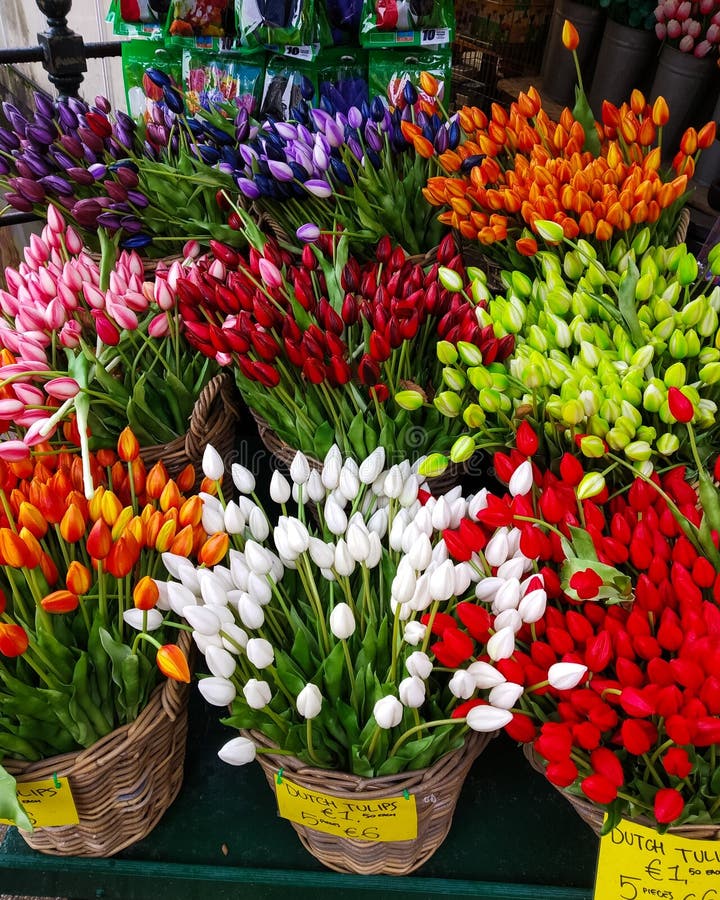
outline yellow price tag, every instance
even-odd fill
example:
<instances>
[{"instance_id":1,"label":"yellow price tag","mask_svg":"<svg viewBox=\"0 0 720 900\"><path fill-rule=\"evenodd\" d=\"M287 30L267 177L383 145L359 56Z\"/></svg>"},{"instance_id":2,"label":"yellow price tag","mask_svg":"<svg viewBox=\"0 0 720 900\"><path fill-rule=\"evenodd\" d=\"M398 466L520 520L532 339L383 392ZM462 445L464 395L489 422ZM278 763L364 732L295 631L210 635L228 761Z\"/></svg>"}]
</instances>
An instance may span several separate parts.
<instances>
[{"instance_id":1,"label":"yellow price tag","mask_svg":"<svg viewBox=\"0 0 720 900\"><path fill-rule=\"evenodd\" d=\"M692 840L667 833L661 835L656 830L621 819L620 824L601 839L595 887L594 900L714 900L720 900L720 842L709 840Z\"/></svg>"},{"instance_id":2,"label":"yellow price tag","mask_svg":"<svg viewBox=\"0 0 720 900\"><path fill-rule=\"evenodd\" d=\"M417 813L414 795L399 796L363 801L343 798L310 790L297 785L278 774L275 781L275 788L280 816L315 830L352 839L377 842L387 842L411 840L417 837Z\"/></svg>"},{"instance_id":3,"label":"yellow price tag","mask_svg":"<svg viewBox=\"0 0 720 900\"><path fill-rule=\"evenodd\" d=\"M55 777L49 779L17 783L17 795L33 827L48 827L79 824L79 820L68 779ZM8 820L0 819L1 824L11 824Z\"/></svg>"}]
</instances>

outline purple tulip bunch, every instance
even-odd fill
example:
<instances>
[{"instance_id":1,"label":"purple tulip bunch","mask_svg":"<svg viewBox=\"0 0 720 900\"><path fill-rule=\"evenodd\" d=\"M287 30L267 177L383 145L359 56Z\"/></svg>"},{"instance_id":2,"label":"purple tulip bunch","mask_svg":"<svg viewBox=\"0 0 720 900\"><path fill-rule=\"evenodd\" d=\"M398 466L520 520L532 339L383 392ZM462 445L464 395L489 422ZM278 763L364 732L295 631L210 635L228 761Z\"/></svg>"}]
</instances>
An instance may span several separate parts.
<instances>
[{"instance_id":1,"label":"purple tulip bunch","mask_svg":"<svg viewBox=\"0 0 720 900\"><path fill-rule=\"evenodd\" d=\"M212 236L235 245L245 243L241 235L226 225L216 199L217 192L234 186L230 174L236 162L234 153L221 165L222 153L244 133L249 134L248 120L227 123L231 133L216 127L212 114L207 121L189 122L185 117L180 95L167 89L169 103L157 107L152 121L141 127L122 111L111 111L109 101L98 96L93 107L74 97L54 103L42 93L35 94L35 112L28 118L9 102L2 105L9 127L0 129L0 188L5 188L8 206L46 218L49 205L55 206L79 231L89 249L97 249L99 227L118 237L125 249L146 249L146 254L156 256L178 253L189 236L206 243Z\"/></svg>"},{"instance_id":2,"label":"purple tulip bunch","mask_svg":"<svg viewBox=\"0 0 720 900\"><path fill-rule=\"evenodd\" d=\"M436 153L458 146L461 131L454 117L443 122L438 115L415 110L412 100L417 101L416 89L409 83L405 89L411 94L406 105L391 112L380 97L341 113L326 101L325 108L311 109L304 103L293 109L293 121L279 121L269 118L250 142L237 148L242 164L232 173L241 195L292 228L303 241L321 232L335 232L340 226L348 235L356 254L370 253L384 234L411 254L422 253L437 245L444 232L431 207L423 201L421 191L428 177L436 173L436 157L421 156L403 132L403 121L418 125Z\"/></svg>"},{"instance_id":3,"label":"purple tulip bunch","mask_svg":"<svg viewBox=\"0 0 720 900\"><path fill-rule=\"evenodd\" d=\"M720 0L663 0L655 9L656 24L655 29L658 39L667 41L684 53L693 53L694 57L702 58L717 52L720 41Z\"/></svg>"}]
</instances>

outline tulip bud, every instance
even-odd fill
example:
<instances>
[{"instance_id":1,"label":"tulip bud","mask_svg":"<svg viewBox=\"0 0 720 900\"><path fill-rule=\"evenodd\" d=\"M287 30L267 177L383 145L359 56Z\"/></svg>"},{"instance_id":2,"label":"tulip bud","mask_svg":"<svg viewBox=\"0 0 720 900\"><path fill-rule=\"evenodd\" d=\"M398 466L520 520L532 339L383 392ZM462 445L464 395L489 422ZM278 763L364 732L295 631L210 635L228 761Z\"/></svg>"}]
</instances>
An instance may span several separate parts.
<instances>
[{"instance_id":1,"label":"tulip bud","mask_svg":"<svg viewBox=\"0 0 720 900\"><path fill-rule=\"evenodd\" d=\"M492 706L477 706L468 711L466 718L466 722L469 728L475 731L480 732L487 733L496 731L508 725L513 719L513 714L507 710L503 709L499 709Z\"/></svg>"},{"instance_id":2,"label":"tulip bud","mask_svg":"<svg viewBox=\"0 0 720 900\"><path fill-rule=\"evenodd\" d=\"M390 729L399 725L402 720L404 708L401 702L395 696L389 695L377 701L374 706L373 711L373 715L379 727L383 729Z\"/></svg>"},{"instance_id":3,"label":"tulip bud","mask_svg":"<svg viewBox=\"0 0 720 900\"><path fill-rule=\"evenodd\" d=\"M204 635L211 636L219 633L221 626L221 622L217 614L208 607L203 607L191 604L182 608L182 616L194 630ZM172 593L169 585L169 594L171 605L173 604Z\"/></svg>"},{"instance_id":4,"label":"tulip bud","mask_svg":"<svg viewBox=\"0 0 720 900\"><path fill-rule=\"evenodd\" d=\"M256 748L254 743L246 737L236 737L227 742L218 752L218 756L222 761L231 765L240 766L252 762L256 757Z\"/></svg>"},{"instance_id":5,"label":"tulip bud","mask_svg":"<svg viewBox=\"0 0 720 900\"><path fill-rule=\"evenodd\" d=\"M296 454L290 467L290 474L292 481L296 484L304 484L308 481L310 474L310 467L306 456L300 450Z\"/></svg>"},{"instance_id":6,"label":"tulip bud","mask_svg":"<svg viewBox=\"0 0 720 900\"><path fill-rule=\"evenodd\" d=\"M253 709L259 710L265 708L270 702L272 698L272 692L270 686L267 682L251 678L243 688L243 693L247 703Z\"/></svg>"},{"instance_id":7,"label":"tulip bud","mask_svg":"<svg viewBox=\"0 0 720 900\"><path fill-rule=\"evenodd\" d=\"M418 676L409 676L402 680L398 686L398 690L401 703L406 707L411 708L419 708L425 702L426 690L424 682Z\"/></svg>"},{"instance_id":8,"label":"tulip bud","mask_svg":"<svg viewBox=\"0 0 720 900\"><path fill-rule=\"evenodd\" d=\"M162 626L163 622L163 615L159 610L155 609L144 611L133 607L127 610L123 614L123 621L132 628L138 631L145 631L150 632L156 630Z\"/></svg>"},{"instance_id":9,"label":"tulip bud","mask_svg":"<svg viewBox=\"0 0 720 900\"><path fill-rule=\"evenodd\" d=\"M271 645L267 640L260 638L251 638L247 643L245 650L249 661L258 669L263 669L273 664L274 658L274 651Z\"/></svg>"},{"instance_id":10,"label":"tulip bud","mask_svg":"<svg viewBox=\"0 0 720 900\"><path fill-rule=\"evenodd\" d=\"M560 662L552 664L548 671L548 680L551 686L558 690L569 690L576 687L584 677L588 670L587 666L579 664L567 662Z\"/></svg>"},{"instance_id":11,"label":"tulip bud","mask_svg":"<svg viewBox=\"0 0 720 900\"><path fill-rule=\"evenodd\" d=\"M508 490L513 497L526 495L532 489L533 481L533 471L531 462L526 460L517 467L513 473L508 484Z\"/></svg>"},{"instance_id":12,"label":"tulip bud","mask_svg":"<svg viewBox=\"0 0 720 900\"><path fill-rule=\"evenodd\" d=\"M236 689L233 683L229 679L213 676L201 678L198 684L198 689L206 701L212 705L220 707L228 706L236 698Z\"/></svg>"},{"instance_id":13,"label":"tulip bud","mask_svg":"<svg viewBox=\"0 0 720 900\"><path fill-rule=\"evenodd\" d=\"M330 615L329 623L332 634L339 640L346 640L354 633L356 626L354 615L349 605L345 603L338 603L333 609Z\"/></svg>"},{"instance_id":14,"label":"tulip bud","mask_svg":"<svg viewBox=\"0 0 720 900\"><path fill-rule=\"evenodd\" d=\"M591 472L585 474L576 489L576 493L579 500L585 500L596 496L604 490L605 486L605 480L602 474L595 472Z\"/></svg>"},{"instance_id":15,"label":"tulip bud","mask_svg":"<svg viewBox=\"0 0 720 900\"><path fill-rule=\"evenodd\" d=\"M237 489L243 494L251 494L255 489L255 478L251 471L247 468L239 464L234 463L231 468L231 473L233 481Z\"/></svg>"},{"instance_id":16,"label":"tulip bud","mask_svg":"<svg viewBox=\"0 0 720 900\"><path fill-rule=\"evenodd\" d=\"M467 671L474 679L476 688L480 690L491 689L498 685L503 684L506 680L499 670L489 663L482 661L477 661L470 664Z\"/></svg>"},{"instance_id":17,"label":"tulip bud","mask_svg":"<svg viewBox=\"0 0 720 900\"><path fill-rule=\"evenodd\" d=\"M213 676L230 679L236 669L236 663L230 652L223 648L213 644L207 647L205 653L205 660L209 670Z\"/></svg>"},{"instance_id":18,"label":"tulip bud","mask_svg":"<svg viewBox=\"0 0 720 900\"><path fill-rule=\"evenodd\" d=\"M419 391L413 390L404 390L395 394L395 401L401 408L410 411L414 411L422 407L426 401L423 396Z\"/></svg>"},{"instance_id":19,"label":"tulip bud","mask_svg":"<svg viewBox=\"0 0 720 900\"><path fill-rule=\"evenodd\" d=\"M205 448L202 459L202 470L205 476L213 481L218 481L222 479L224 474L224 466L222 458L212 445L208 444Z\"/></svg>"},{"instance_id":20,"label":"tulip bud","mask_svg":"<svg viewBox=\"0 0 720 900\"><path fill-rule=\"evenodd\" d=\"M564 235L562 226L555 222L547 220L537 220L534 227L537 232L547 243L554 244L558 244L563 241ZM575 30L571 23L566 20L566 25L569 25L571 29Z\"/></svg>"},{"instance_id":21,"label":"tulip bud","mask_svg":"<svg viewBox=\"0 0 720 900\"><path fill-rule=\"evenodd\" d=\"M523 686L519 684L511 682L507 682L494 686L489 692L488 699L491 706L501 709L511 709L524 692Z\"/></svg>"},{"instance_id":22,"label":"tulip bud","mask_svg":"<svg viewBox=\"0 0 720 900\"><path fill-rule=\"evenodd\" d=\"M438 278L442 286L447 290L453 293L459 293L463 291L464 285L463 280L459 273L454 270L441 266L438 271Z\"/></svg>"},{"instance_id":23,"label":"tulip bud","mask_svg":"<svg viewBox=\"0 0 720 900\"><path fill-rule=\"evenodd\" d=\"M449 689L453 695L459 699L467 700L472 696L476 688L475 678L466 670L458 669L453 675L448 684Z\"/></svg>"},{"instance_id":24,"label":"tulip bud","mask_svg":"<svg viewBox=\"0 0 720 900\"><path fill-rule=\"evenodd\" d=\"M503 659L509 658L515 650L515 633L512 627L506 626L493 634L489 639L487 645L487 652L491 660L496 661Z\"/></svg>"}]
</instances>

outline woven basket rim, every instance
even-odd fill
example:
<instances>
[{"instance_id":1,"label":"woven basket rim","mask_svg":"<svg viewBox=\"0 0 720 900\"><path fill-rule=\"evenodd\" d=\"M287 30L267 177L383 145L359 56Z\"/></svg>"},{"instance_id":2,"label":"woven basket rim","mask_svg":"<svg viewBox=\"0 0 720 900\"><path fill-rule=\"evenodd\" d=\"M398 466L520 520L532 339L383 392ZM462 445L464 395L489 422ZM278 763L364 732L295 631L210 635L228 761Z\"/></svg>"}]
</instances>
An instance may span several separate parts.
<instances>
[{"instance_id":1,"label":"woven basket rim","mask_svg":"<svg viewBox=\"0 0 720 900\"><path fill-rule=\"evenodd\" d=\"M56 774L60 777L71 777L86 766L97 767L100 763L109 761L123 752L125 744L135 732L154 731L160 721L158 713L162 710L173 722L178 714L177 710L189 685L165 677L153 690L146 705L133 721L117 727L88 747L36 761L28 761L9 758L3 760L2 765L19 783L36 778L41 773ZM176 643L187 656L192 646L192 639L188 632L182 631Z\"/></svg>"}]
</instances>

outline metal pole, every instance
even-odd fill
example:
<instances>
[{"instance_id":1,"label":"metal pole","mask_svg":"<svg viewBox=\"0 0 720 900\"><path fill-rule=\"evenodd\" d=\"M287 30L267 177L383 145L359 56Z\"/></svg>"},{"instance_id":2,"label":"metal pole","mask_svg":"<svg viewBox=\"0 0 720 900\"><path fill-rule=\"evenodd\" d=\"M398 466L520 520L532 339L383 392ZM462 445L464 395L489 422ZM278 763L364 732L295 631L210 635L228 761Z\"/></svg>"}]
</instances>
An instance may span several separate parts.
<instances>
[{"instance_id":1,"label":"metal pole","mask_svg":"<svg viewBox=\"0 0 720 900\"><path fill-rule=\"evenodd\" d=\"M67 26L67 17L72 5L72 0L36 0L37 5L48 21L48 30L37 35L38 42L44 54L43 63L51 83L57 87L60 97L77 96L84 73L87 69L85 48L82 36L75 33Z\"/></svg>"}]
</instances>

